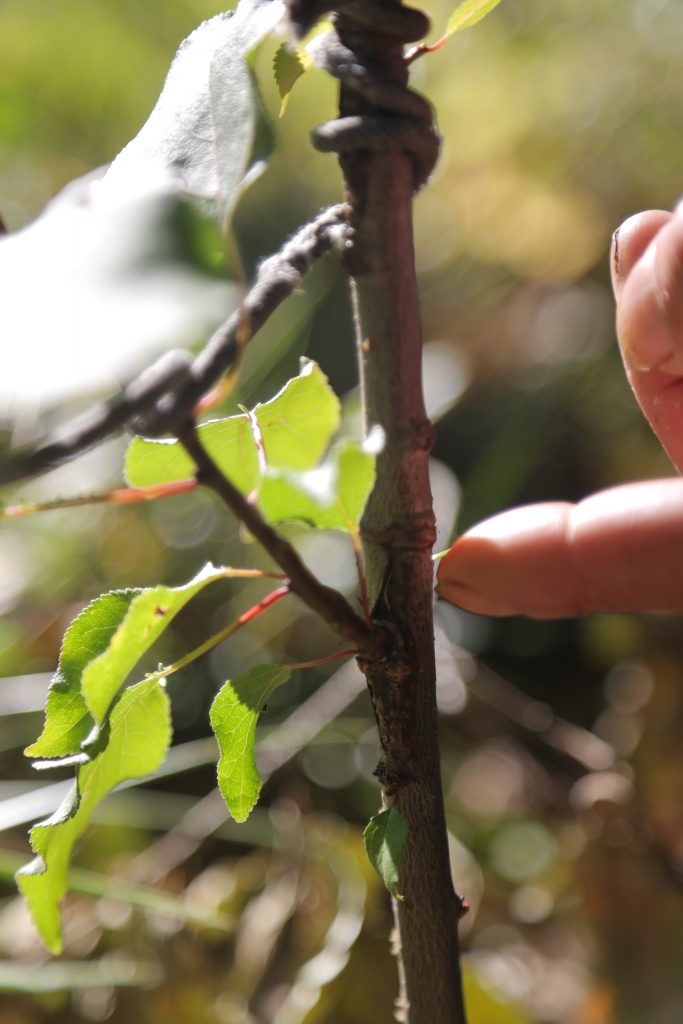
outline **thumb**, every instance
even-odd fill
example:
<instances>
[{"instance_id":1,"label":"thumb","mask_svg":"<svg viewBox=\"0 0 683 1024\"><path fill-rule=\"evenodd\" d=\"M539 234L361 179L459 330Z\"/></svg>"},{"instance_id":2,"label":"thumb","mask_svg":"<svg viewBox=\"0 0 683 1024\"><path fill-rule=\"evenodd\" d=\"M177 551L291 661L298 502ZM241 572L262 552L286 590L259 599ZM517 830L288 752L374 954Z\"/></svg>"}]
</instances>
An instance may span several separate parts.
<instances>
[{"instance_id":1,"label":"thumb","mask_svg":"<svg viewBox=\"0 0 683 1024\"><path fill-rule=\"evenodd\" d=\"M679 471L683 471L683 326L683 216L662 211L649 211L628 219L616 233L612 253L612 279L617 301L617 334L629 381L644 414Z\"/></svg>"}]
</instances>

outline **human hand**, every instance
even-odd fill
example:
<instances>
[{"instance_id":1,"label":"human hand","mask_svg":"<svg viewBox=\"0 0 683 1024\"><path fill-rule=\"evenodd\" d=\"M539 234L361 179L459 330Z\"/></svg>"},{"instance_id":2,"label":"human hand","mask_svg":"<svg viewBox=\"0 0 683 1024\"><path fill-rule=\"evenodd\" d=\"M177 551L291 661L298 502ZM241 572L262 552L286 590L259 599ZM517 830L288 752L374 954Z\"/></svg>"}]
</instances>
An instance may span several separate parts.
<instances>
[{"instance_id":1,"label":"human hand","mask_svg":"<svg viewBox=\"0 0 683 1024\"><path fill-rule=\"evenodd\" d=\"M513 509L480 523L457 540L438 565L439 595L471 612L497 616L521 614L537 618L558 618L603 611L683 610L683 480L677 478L626 485L601 492L575 504L555 502ZM628 378L643 412L679 471L683 473L683 203L676 212L650 211L628 219L615 235L612 251L612 282L617 302L617 333Z\"/></svg>"}]
</instances>

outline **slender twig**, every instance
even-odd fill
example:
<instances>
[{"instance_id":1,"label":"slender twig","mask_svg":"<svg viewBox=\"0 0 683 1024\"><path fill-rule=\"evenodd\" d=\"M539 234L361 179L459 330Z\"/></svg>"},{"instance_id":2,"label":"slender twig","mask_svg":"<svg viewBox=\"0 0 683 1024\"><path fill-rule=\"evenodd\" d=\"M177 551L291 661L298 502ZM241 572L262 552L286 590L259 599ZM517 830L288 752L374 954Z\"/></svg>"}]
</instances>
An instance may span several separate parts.
<instances>
[{"instance_id":1,"label":"slender twig","mask_svg":"<svg viewBox=\"0 0 683 1024\"><path fill-rule=\"evenodd\" d=\"M234 377L247 344L282 303L301 283L304 277L320 258L332 249L344 246L348 234L345 205L341 204L323 211L316 219L299 230L278 253L264 261L259 268L256 281L239 309L217 330L194 360L184 351L168 351L108 403L99 406L68 424L37 447L0 454L0 483L10 483L38 475L84 452L103 439L128 426L149 436L161 436L183 423L222 377L230 370L230 378Z\"/></svg>"},{"instance_id":2,"label":"slender twig","mask_svg":"<svg viewBox=\"0 0 683 1024\"><path fill-rule=\"evenodd\" d=\"M210 637L197 647L170 665L162 667L147 676L148 680L164 678L184 668L228 639L278 601L290 594L290 587L286 584L277 588L223 629Z\"/></svg>"},{"instance_id":3,"label":"slender twig","mask_svg":"<svg viewBox=\"0 0 683 1024\"><path fill-rule=\"evenodd\" d=\"M348 658L358 654L357 649L345 649L347 650L338 651L320 658L298 663L294 663L286 667L291 669L303 669L317 667L342 658Z\"/></svg>"},{"instance_id":4,"label":"slender twig","mask_svg":"<svg viewBox=\"0 0 683 1024\"><path fill-rule=\"evenodd\" d=\"M193 478L164 484L127 488L121 488L105 492L32 504L26 502L0 509L0 518L18 518L42 512L100 504L113 504L122 505L135 504L170 497L189 492L197 487L196 479Z\"/></svg>"},{"instance_id":5,"label":"slender twig","mask_svg":"<svg viewBox=\"0 0 683 1024\"><path fill-rule=\"evenodd\" d=\"M413 47L405 53L404 60L407 65L412 64L417 59L423 55L438 51L450 38L450 34L445 34L432 44L421 43Z\"/></svg>"},{"instance_id":6,"label":"slender twig","mask_svg":"<svg viewBox=\"0 0 683 1024\"><path fill-rule=\"evenodd\" d=\"M276 530L264 520L259 510L244 497L224 475L201 443L194 424L189 424L176 434L197 467L197 481L215 492L289 578L290 590L327 623L338 636L351 643L366 657L380 658L389 651L389 636L383 629L365 622L339 592L321 583L307 568L292 545Z\"/></svg>"}]
</instances>

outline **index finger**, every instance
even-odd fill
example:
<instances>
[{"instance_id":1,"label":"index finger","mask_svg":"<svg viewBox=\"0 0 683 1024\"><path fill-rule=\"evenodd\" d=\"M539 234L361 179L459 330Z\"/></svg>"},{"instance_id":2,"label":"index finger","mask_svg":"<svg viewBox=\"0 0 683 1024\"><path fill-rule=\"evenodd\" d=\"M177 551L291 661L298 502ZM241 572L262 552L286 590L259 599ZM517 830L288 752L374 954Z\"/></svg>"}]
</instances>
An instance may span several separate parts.
<instances>
[{"instance_id":1,"label":"index finger","mask_svg":"<svg viewBox=\"0 0 683 1024\"><path fill-rule=\"evenodd\" d=\"M596 612L683 611L683 479L673 479L626 485L601 492L573 505L558 502L521 507L490 518L467 532L453 545L438 567L439 595L474 613L499 616L520 614L538 618L559 618Z\"/></svg>"}]
</instances>

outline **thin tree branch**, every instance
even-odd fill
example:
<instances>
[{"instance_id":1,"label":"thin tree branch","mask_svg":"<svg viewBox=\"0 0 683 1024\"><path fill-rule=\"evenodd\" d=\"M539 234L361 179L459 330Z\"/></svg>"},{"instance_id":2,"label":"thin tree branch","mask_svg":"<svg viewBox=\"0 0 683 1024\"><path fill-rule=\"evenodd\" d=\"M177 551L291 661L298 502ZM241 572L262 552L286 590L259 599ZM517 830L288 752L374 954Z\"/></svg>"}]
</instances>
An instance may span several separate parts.
<instances>
[{"instance_id":1,"label":"thin tree branch","mask_svg":"<svg viewBox=\"0 0 683 1024\"><path fill-rule=\"evenodd\" d=\"M382 784L385 805L402 812L410 829L400 870L401 901L394 900L399 985L396 1018L410 1024L465 1024L459 964L458 920L465 908L453 889L440 773L434 652L432 547L435 533L428 465L434 434L425 412L421 381L421 331L412 234L412 195L426 183L437 156L440 142L427 101L408 89L404 45L424 37L430 23L423 13L386 0L356 0L337 11L333 19L338 39L322 36L316 44L316 60L341 81L339 118L312 133L315 148L339 152L350 208L351 242L342 260L350 275L366 429L379 423L387 441L377 461L377 480L360 524L366 558L369 604L374 616L390 623L400 640L383 663L361 658L373 702L382 751L376 773Z\"/></svg>"},{"instance_id":2,"label":"thin tree branch","mask_svg":"<svg viewBox=\"0 0 683 1024\"><path fill-rule=\"evenodd\" d=\"M110 491L64 499L59 499L35 504L25 503L0 509L0 518L19 518L43 512L101 504L129 505L171 497L191 491L197 486L196 479L191 479L141 487L121 488Z\"/></svg>"},{"instance_id":3,"label":"thin tree branch","mask_svg":"<svg viewBox=\"0 0 683 1024\"><path fill-rule=\"evenodd\" d=\"M177 431L177 436L197 467L196 480L215 492L288 577L290 590L327 623L338 636L354 645L363 656L381 660L388 652L390 644L388 634L384 629L365 622L338 591L324 585L309 571L292 545L276 530L265 521L257 507L249 502L224 475L201 443L195 425L189 424Z\"/></svg>"},{"instance_id":4,"label":"thin tree branch","mask_svg":"<svg viewBox=\"0 0 683 1024\"><path fill-rule=\"evenodd\" d=\"M331 250L345 246L348 235L345 204L339 204L323 211L316 219L299 230L278 253L265 260L258 269L256 281L239 309L217 330L194 360L187 351L177 350L168 352L144 371L108 403L99 406L66 425L36 448L0 453L0 483L12 483L38 475L84 452L103 439L128 426L148 436L159 436L169 433L186 421L202 398L228 370L235 376L247 344L264 325L284 300L288 298L319 259Z\"/></svg>"}]
</instances>

